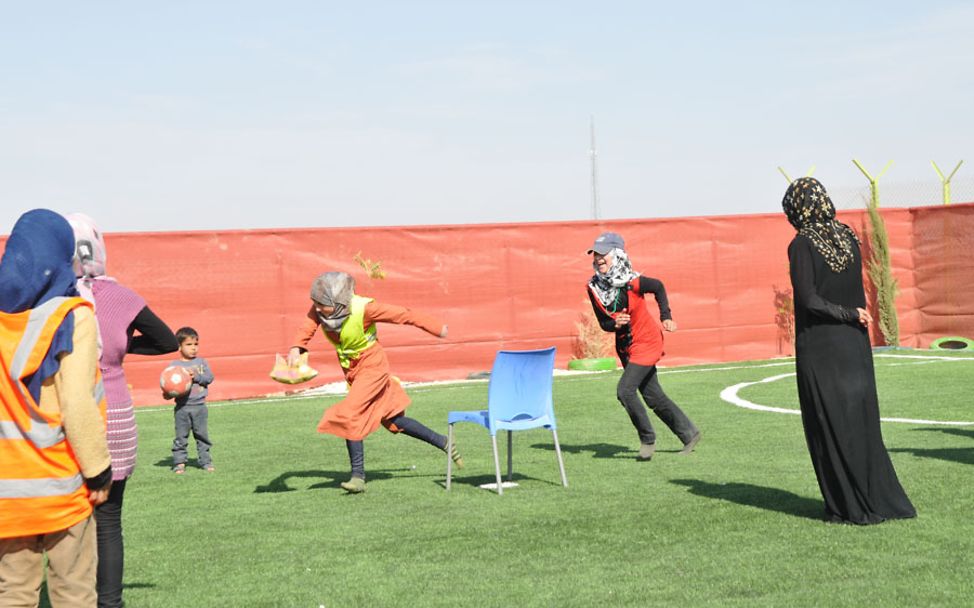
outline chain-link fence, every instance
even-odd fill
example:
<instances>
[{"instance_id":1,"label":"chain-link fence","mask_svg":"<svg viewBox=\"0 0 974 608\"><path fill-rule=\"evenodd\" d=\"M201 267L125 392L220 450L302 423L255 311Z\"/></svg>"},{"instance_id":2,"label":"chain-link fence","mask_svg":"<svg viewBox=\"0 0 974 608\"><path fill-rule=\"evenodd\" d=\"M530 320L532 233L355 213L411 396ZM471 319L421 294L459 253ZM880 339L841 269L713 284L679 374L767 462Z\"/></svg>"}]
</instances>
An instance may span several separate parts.
<instances>
[{"instance_id":1,"label":"chain-link fence","mask_svg":"<svg viewBox=\"0 0 974 608\"><path fill-rule=\"evenodd\" d=\"M900 182L881 180L878 183L880 202L880 207L911 207L943 204L943 185L938 179ZM829 193L837 209L862 209L870 202L871 196L869 184L864 181L860 187L830 188ZM957 176L950 181L951 202L956 203L974 202L974 176Z\"/></svg>"}]
</instances>

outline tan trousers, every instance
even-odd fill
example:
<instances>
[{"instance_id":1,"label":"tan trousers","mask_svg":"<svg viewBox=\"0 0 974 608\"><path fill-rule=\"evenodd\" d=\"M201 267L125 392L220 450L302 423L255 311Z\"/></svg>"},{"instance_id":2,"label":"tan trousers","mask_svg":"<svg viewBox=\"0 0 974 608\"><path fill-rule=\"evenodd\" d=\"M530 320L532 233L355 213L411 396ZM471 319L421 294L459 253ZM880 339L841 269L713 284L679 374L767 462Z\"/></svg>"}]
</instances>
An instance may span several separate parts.
<instances>
[{"instance_id":1,"label":"tan trousers","mask_svg":"<svg viewBox=\"0 0 974 608\"><path fill-rule=\"evenodd\" d=\"M48 560L47 575L48 594L52 607L93 608L97 605L96 586L97 556L94 518L90 516L77 524L60 532L22 537L0 539L0 608L37 607L44 573L43 560L45 552Z\"/></svg>"}]
</instances>

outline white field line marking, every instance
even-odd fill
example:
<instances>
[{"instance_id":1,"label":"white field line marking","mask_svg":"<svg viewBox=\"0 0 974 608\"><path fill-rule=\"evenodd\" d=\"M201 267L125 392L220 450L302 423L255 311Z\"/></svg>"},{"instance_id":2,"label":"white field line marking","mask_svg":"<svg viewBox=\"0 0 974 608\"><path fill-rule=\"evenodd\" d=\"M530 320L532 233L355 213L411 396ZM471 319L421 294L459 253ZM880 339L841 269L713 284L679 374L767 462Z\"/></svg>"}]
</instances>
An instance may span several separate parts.
<instances>
[{"instance_id":1,"label":"white field line marking","mask_svg":"<svg viewBox=\"0 0 974 608\"><path fill-rule=\"evenodd\" d=\"M752 369L785 366L792 366L795 364L793 358L787 361L755 365L727 366L721 367L694 369L667 369L663 368L659 369L659 374L699 373L706 372L723 371L743 369Z\"/></svg>"},{"instance_id":2,"label":"white field line marking","mask_svg":"<svg viewBox=\"0 0 974 608\"><path fill-rule=\"evenodd\" d=\"M887 354L889 353L879 353L874 354L874 358L914 359L949 361L974 361L974 357L955 357L947 356L925 355Z\"/></svg>"},{"instance_id":3,"label":"white field line marking","mask_svg":"<svg viewBox=\"0 0 974 608\"><path fill-rule=\"evenodd\" d=\"M338 382L314 388L300 394L262 398L240 399L209 404L208 407L221 407L229 405L239 405L275 402L281 402L285 399L306 398L341 395L346 393L346 382ZM709 368L681 369L673 369L659 368L659 374L696 373L719 371L759 368L794 365L793 359L786 361L755 365L728 366ZM403 386L409 388L424 388L438 386L466 384L487 383L487 379L459 379L452 380L425 382L403 382ZM147 413L172 412L174 405L164 406L140 407L135 408L136 413ZM554 375L561 376L591 375L605 373L604 371L569 371L556 369Z\"/></svg>"},{"instance_id":4,"label":"white field line marking","mask_svg":"<svg viewBox=\"0 0 974 608\"><path fill-rule=\"evenodd\" d=\"M725 401L739 407L752 410L788 414L800 414L801 411L793 409L760 405L746 400L738 396L738 392L742 389L757 384L773 382L784 378L797 376L795 372L772 376L753 382L745 382L730 386L722 390L720 394L720 398Z\"/></svg>"},{"instance_id":5,"label":"white field line marking","mask_svg":"<svg viewBox=\"0 0 974 608\"><path fill-rule=\"evenodd\" d=\"M730 386L721 391L720 398L725 401L741 408L753 410L796 415L800 415L800 411L794 409L759 405L739 397L738 392L744 388L759 384L773 382L784 378L797 376L795 372L768 377L758 381L741 383ZM920 419L898 418L881 418L881 421L915 424L955 426L965 426L974 425L974 422L962 421L940 421ZM963 360L974 361L974 359L913 355L890 355L874 355L878 357L894 358L933 359L901 364L892 364L888 366L925 364L937 362Z\"/></svg>"},{"instance_id":6,"label":"white field line marking","mask_svg":"<svg viewBox=\"0 0 974 608\"><path fill-rule=\"evenodd\" d=\"M287 399L343 395L347 390L336 388L340 385L345 388L345 382L340 381L298 394L259 398L230 400L207 405L211 408L236 405L282 402ZM794 365L794 357L790 357L786 360L754 365L742 365L685 369L675 369L659 368L659 374L702 373L743 369L753 369ZM404 387L415 388L460 384L487 383L487 379L459 379L452 380L425 382L403 382ZM918 355L875 354L874 357L936 359L948 361L963 360L974 361L974 357L968 358ZM135 408L136 413L171 412L174 406L139 407ZM569 371L555 369L555 376L589 375L606 373L604 371ZM786 410L787 413L798 413L791 410Z\"/></svg>"}]
</instances>

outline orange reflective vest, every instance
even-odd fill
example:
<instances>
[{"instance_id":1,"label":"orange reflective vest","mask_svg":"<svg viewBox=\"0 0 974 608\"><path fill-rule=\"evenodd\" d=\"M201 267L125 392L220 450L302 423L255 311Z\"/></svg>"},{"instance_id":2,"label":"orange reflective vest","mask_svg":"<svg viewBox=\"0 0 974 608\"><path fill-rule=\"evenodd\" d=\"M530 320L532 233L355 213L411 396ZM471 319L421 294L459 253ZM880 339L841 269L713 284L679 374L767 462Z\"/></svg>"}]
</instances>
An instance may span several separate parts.
<instances>
[{"instance_id":1,"label":"orange reflective vest","mask_svg":"<svg viewBox=\"0 0 974 608\"><path fill-rule=\"evenodd\" d=\"M49 300L37 308L14 314L0 313L0 404L0 531L0 539L48 533L66 529L88 517L92 511L83 477L78 463L64 433L60 411L52 412L43 411L28 390L25 381L38 370L50 347L57 330L68 314L78 307L92 305L83 299L62 297ZM106 404L100 375L97 371L93 383L95 400L99 405L104 419Z\"/></svg>"}]
</instances>

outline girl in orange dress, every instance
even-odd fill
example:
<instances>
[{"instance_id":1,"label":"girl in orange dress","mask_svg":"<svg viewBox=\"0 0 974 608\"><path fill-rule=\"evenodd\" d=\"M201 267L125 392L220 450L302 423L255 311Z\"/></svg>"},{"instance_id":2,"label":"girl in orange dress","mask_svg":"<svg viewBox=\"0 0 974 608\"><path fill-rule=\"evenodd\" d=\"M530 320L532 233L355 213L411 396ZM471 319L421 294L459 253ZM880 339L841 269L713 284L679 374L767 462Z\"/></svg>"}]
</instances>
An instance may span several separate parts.
<instances>
[{"instance_id":1,"label":"girl in orange dress","mask_svg":"<svg viewBox=\"0 0 974 608\"><path fill-rule=\"evenodd\" d=\"M344 272L326 272L315 279L311 288L312 305L289 353L289 361L293 363L306 350L319 325L325 336L334 347L349 387L347 397L326 410L317 428L318 432L331 434L345 438L351 465L351 479L340 486L351 494L365 491L364 452L363 439L381 426L394 433L402 433L424 441L442 450L446 450L447 438L404 414L410 399L396 378L391 376L387 357L377 338L376 323L381 322L412 325L440 338L446 338L447 326L428 315L399 306L377 303L372 299L354 294L354 279ZM454 445L451 456L458 467L462 467L462 460Z\"/></svg>"}]
</instances>

